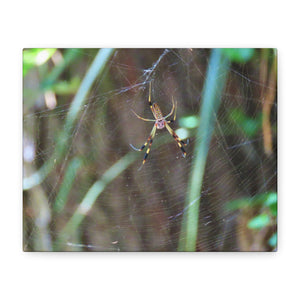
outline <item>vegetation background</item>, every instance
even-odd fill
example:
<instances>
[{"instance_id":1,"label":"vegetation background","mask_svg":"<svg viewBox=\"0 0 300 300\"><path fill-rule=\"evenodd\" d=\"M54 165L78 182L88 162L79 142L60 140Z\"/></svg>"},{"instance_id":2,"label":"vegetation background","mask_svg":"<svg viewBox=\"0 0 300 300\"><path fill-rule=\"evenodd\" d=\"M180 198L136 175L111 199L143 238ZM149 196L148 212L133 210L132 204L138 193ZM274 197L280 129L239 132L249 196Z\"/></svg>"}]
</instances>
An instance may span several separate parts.
<instances>
[{"instance_id":1,"label":"vegetation background","mask_svg":"<svg viewBox=\"0 0 300 300\"><path fill-rule=\"evenodd\" d=\"M275 49L33 49L24 49L23 54L24 102L23 106L24 202L24 251L271 251L277 248L277 55ZM167 132L158 132L145 166L138 172L144 154L132 150L128 144L142 145L150 133L151 125L135 118L130 109L146 117L152 117L147 102L150 81L152 81L152 95L165 113L169 113L172 96L178 103L178 122L171 125L181 137L189 139L186 160L180 157L180 151Z\"/></svg>"}]
</instances>

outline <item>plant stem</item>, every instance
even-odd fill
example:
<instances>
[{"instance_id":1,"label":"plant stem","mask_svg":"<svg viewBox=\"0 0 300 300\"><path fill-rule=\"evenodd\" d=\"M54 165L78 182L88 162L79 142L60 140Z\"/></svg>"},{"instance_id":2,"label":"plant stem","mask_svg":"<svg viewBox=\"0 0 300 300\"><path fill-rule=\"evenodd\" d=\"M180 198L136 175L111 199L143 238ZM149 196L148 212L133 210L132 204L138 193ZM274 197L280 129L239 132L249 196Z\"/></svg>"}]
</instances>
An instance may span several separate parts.
<instances>
[{"instance_id":1,"label":"plant stem","mask_svg":"<svg viewBox=\"0 0 300 300\"><path fill-rule=\"evenodd\" d=\"M104 68L114 51L113 49L105 48L104 49L100 49L95 58L84 78L72 103L69 111L66 118L66 122L64 128L59 137L53 154L41 168L36 172L27 178L24 178L23 183L23 189L27 190L41 183L49 174L52 170L55 164L61 161L64 155L68 145L68 141L72 133L73 128L81 110L86 100L86 97L93 83L97 76L103 73Z\"/></svg>"},{"instance_id":2,"label":"plant stem","mask_svg":"<svg viewBox=\"0 0 300 300\"><path fill-rule=\"evenodd\" d=\"M213 49L209 62L206 80L204 86L202 94L202 104L200 112L200 123L196 135L196 140L198 143L195 148L195 159L192 168L189 181L186 201L185 204L186 211L183 218L178 250L181 251L195 251L198 233L198 226L200 210L201 191L207 157L220 103L222 94L229 68L229 61L223 54L221 49Z\"/></svg>"},{"instance_id":3,"label":"plant stem","mask_svg":"<svg viewBox=\"0 0 300 300\"><path fill-rule=\"evenodd\" d=\"M66 169L66 171L62 182L53 206L53 211L56 213L60 213L64 208L67 202L69 193L70 193L72 187L76 177L78 171L83 165L83 159L82 159L78 157L74 157L69 163Z\"/></svg>"},{"instance_id":4,"label":"plant stem","mask_svg":"<svg viewBox=\"0 0 300 300\"><path fill-rule=\"evenodd\" d=\"M129 152L107 170L102 176L99 180L98 180L90 187L85 196L66 225L60 233L54 247L59 248L61 244L67 240L77 229L80 225L83 220L91 209L95 202L108 184L110 183L118 176L138 158L138 153L133 152Z\"/></svg>"}]
</instances>

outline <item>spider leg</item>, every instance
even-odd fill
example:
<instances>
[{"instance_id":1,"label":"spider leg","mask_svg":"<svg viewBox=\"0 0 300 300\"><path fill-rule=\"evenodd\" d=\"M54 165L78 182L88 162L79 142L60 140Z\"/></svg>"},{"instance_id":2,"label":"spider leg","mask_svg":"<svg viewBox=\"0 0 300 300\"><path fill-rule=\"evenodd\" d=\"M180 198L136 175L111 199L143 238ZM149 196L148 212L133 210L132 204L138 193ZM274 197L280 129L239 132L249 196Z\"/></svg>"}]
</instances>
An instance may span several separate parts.
<instances>
[{"instance_id":1,"label":"spider leg","mask_svg":"<svg viewBox=\"0 0 300 300\"><path fill-rule=\"evenodd\" d=\"M173 103L172 109L170 113L164 117L166 119L172 115L174 111L174 107L175 109L175 114L174 121L176 119L176 115L177 105L177 101L175 105L174 100L172 96L172 105Z\"/></svg>"},{"instance_id":2,"label":"spider leg","mask_svg":"<svg viewBox=\"0 0 300 300\"><path fill-rule=\"evenodd\" d=\"M175 104L175 112L173 116L173 119L169 121L167 121L167 123L171 123L175 121L176 120L177 106L177 101ZM165 119L170 116L171 116L174 110L174 101L172 96L173 107L171 113L166 116Z\"/></svg>"},{"instance_id":3,"label":"spider leg","mask_svg":"<svg viewBox=\"0 0 300 300\"><path fill-rule=\"evenodd\" d=\"M140 168L141 170L141 168L145 163L148 156L150 152L153 141L155 136L156 130L156 126L154 126L154 127L151 133L153 133L150 136L150 140L149 145L144 157L142 164Z\"/></svg>"},{"instance_id":4,"label":"spider leg","mask_svg":"<svg viewBox=\"0 0 300 300\"><path fill-rule=\"evenodd\" d=\"M135 114L135 111L132 110L132 111L136 116L138 118L144 121L153 122L157 121L152 119L147 119L139 116L136 112Z\"/></svg>"},{"instance_id":5,"label":"spider leg","mask_svg":"<svg viewBox=\"0 0 300 300\"><path fill-rule=\"evenodd\" d=\"M186 152L182 145L186 145L184 146L188 145L182 141L169 125L166 123L165 125L169 133L170 133L177 143L177 144L183 153L183 157L186 157Z\"/></svg>"},{"instance_id":6,"label":"spider leg","mask_svg":"<svg viewBox=\"0 0 300 300\"><path fill-rule=\"evenodd\" d=\"M175 112L172 120L166 121L168 124L174 122L176 120L177 106L177 101L175 104ZM179 140L182 145L186 146L189 144L189 140L188 138L186 143L183 141L177 136ZM169 131L171 134L170 130ZM173 132L173 130L171 131ZM173 133L172 134L173 137Z\"/></svg>"},{"instance_id":7,"label":"spider leg","mask_svg":"<svg viewBox=\"0 0 300 300\"><path fill-rule=\"evenodd\" d=\"M155 115L152 102L151 101L151 93L152 85L152 81L150 81L149 88L149 92L148 103L152 112L154 117L155 117Z\"/></svg>"},{"instance_id":8,"label":"spider leg","mask_svg":"<svg viewBox=\"0 0 300 300\"><path fill-rule=\"evenodd\" d=\"M156 130L156 126L154 125L148 138L145 143L140 147L142 148L138 148L134 147L131 143L130 146L136 151L141 151L146 147L150 140L150 142L151 142L155 135Z\"/></svg>"}]
</instances>

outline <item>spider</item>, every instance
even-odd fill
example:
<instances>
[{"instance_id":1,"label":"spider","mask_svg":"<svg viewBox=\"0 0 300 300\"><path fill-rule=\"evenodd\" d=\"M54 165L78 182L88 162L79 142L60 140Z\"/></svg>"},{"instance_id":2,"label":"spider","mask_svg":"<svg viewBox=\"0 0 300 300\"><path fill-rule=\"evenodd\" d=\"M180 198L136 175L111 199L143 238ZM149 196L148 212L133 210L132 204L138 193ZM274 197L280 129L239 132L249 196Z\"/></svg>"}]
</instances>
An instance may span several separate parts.
<instances>
[{"instance_id":1,"label":"spider","mask_svg":"<svg viewBox=\"0 0 300 300\"><path fill-rule=\"evenodd\" d=\"M178 147L181 149L183 157L186 157L186 153L183 147L188 145L182 141L168 124L174 122L176 118L177 102L175 104L172 96L172 103L173 105L171 111L168 115L164 116L163 115L160 108L157 103L152 103L151 100L151 82L150 82L148 103L155 119L146 119L140 116L132 110L136 117L144 121L151 122L155 122L155 123L148 138L144 144L139 148L134 147L131 143L130 145L134 150L138 151L142 151L147 145L149 142L149 145L144 157L143 162L141 167L144 165L149 154L154 137L155 137L156 129L162 129L165 127L173 138L174 138L177 143ZM174 113L172 121L166 119ZM173 112L175 108L175 113Z\"/></svg>"}]
</instances>

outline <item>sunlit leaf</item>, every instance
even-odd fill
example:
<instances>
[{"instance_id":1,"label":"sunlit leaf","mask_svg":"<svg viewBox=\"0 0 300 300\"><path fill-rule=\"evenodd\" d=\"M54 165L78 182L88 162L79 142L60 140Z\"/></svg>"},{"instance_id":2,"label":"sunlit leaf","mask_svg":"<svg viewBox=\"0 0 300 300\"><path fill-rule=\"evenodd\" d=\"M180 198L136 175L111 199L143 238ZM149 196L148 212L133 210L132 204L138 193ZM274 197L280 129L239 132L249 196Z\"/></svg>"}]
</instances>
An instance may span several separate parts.
<instances>
[{"instance_id":1,"label":"sunlit leaf","mask_svg":"<svg viewBox=\"0 0 300 300\"><path fill-rule=\"evenodd\" d=\"M248 228L253 229L260 229L266 226L270 223L270 217L266 214L261 214L251 219L247 224Z\"/></svg>"},{"instance_id":2,"label":"sunlit leaf","mask_svg":"<svg viewBox=\"0 0 300 300\"><path fill-rule=\"evenodd\" d=\"M40 86L42 90L44 90L51 89L53 85L57 82L60 76L67 67L75 60L80 56L81 52L77 49L74 49L70 48L72 49L67 49L62 53L63 55L63 59L62 59L52 68L50 72L43 81L42 81Z\"/></svg>"},{"instance_id":3,"label":"sunlit leaf","mask_svg":"<svg viewBox=\"0 0 300 300\"><path fill-rule=\"evenodd\" d=\"M277 193L273 192L266 192L268 193L264 193L256 195L252 197L246 197L238 199L232 200L226 204L226 208L230 210L235 210L250 207L255 207L264 205L265 206L269 207L273 215L273 210L276 209L276 214L277 212Z\"/></svg>"},{"instance_id":4,"label":"sunlit leaf","mask_svg":"<svg viewBox=\"0 0 300 300\"><path fill-rule=\"evenodd\" d=\"M36 66L38 66L43 64L55 53L56 49L54 48L49 48L51 49L45 48L34 48L32 49L24 49L23 52L23 76L25 76L30 69Z\"/></svg>"},{"instance_id":5,"label":"sunlit leaf","mask_svg":"<svg viewBox=\"0 0 300 300\"><path fill-rule=\"evenodd\" d=\"M35 58L35 64L37 65L41 65L45 63L50 57L51 59L51 56L55 53L56 49L41 49L41 52L40 50Z\"/></svg>"},{"instance_id":6,"label":"sunlit leaf","mask_svg":"<svg viewBox=\"0 0 300 300\"><path fill-rule=\"evenodd\" d=\"M187 129L183 128L180 128L176 130L176 134L182 139L187 139L189 137L189 133Z\"/></svg>"},{"instance_id":7,"label":"sunlit leaf","mask_svg":"<svg viewBox=\"0 0 300 300\"><path fill-rule=\"evenodd\" d=\"M74 94L78 90L80 83L80 78L78 77L74 77L70 80L72 81L60 81L52 85L51 88L52 91L59 95L63 95Z\"/></svg>"},{"instance_id":8,"label":"sunlit leaf","mask_svg":"<svg viewBox=\"0 0 300 300\"><path fill-rule=\"evenodd\" d=\"M277 233L274 233L269 240L268 243L271 247L275 247L277 244Z\"/></svg>"},{"instance_id":9,"label":"sunlit leaf","mask_svg":"<svg viewBox=\"0 0 300 300\"><path fill-rule=\"evenodd\" d=\"M190 129L198 127L199 123L199 117L197 116L192 116L194 115L190 116L183 117L179 119L179 123L180 127L188 128Z\"/></svg>"},{"instance_id":10,"label":"sunlit leaf","mask_svg":"<svg viewBox=\"0 0 300 300\"><path fill-rule=\"evenodd\" d=\"M264 204L266 205L264 206L268 206L273 216L277 216L277 193L276 193L273 192L268 194Z\"/></svg>"},{"instance_id":11,"label":"sunlit leaf","mask_svg":"<svg viewBox=\"0 0 300 300\"><path fill-rule=\"evenodd\" d=\"M227 48L223 49L224 54L233 62L244 63L250 60L252 57L254 53L255 49L253 48Z\"/></svg>"},{"instance_id":12,"label":"sunlit leaf","mask_svg":"<svg viewBox=\"0 0 300 300\"><path fill-rule=\"evenodd\" d=\"M267 197L266 202L265 200L265 205L270 206L274 204L277 204L277 193L273 192L272 192L268 194Z\"/></svg>"}]
</instances>

